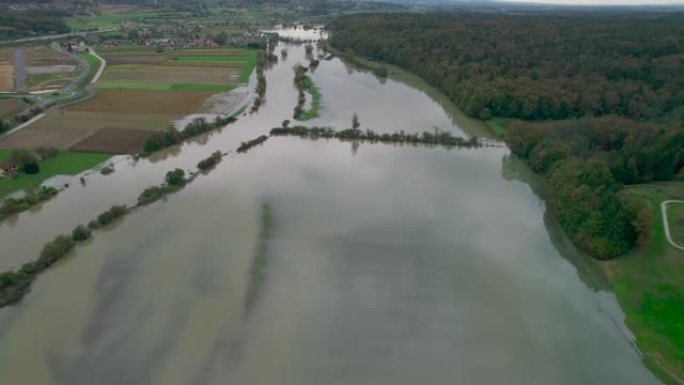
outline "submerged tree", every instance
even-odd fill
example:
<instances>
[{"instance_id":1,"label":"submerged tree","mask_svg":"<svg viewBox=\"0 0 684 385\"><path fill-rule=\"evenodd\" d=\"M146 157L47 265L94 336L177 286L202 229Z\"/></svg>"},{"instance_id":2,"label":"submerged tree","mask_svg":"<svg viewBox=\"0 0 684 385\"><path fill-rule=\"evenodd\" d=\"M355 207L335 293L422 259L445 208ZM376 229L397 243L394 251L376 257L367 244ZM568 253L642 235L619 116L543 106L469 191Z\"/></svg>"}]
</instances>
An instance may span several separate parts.
<instances>
[{"instance_id":1,"label":"submerged tree","mask_svg":"<svg viewBox=\"0 0 684 385\"><path fill-rule=\"evenodd\" d=\"M360 127L360 122L357 113L354 113L352 117L352 129L354 130L358 130Z\"/></svg>"}]
</instances>

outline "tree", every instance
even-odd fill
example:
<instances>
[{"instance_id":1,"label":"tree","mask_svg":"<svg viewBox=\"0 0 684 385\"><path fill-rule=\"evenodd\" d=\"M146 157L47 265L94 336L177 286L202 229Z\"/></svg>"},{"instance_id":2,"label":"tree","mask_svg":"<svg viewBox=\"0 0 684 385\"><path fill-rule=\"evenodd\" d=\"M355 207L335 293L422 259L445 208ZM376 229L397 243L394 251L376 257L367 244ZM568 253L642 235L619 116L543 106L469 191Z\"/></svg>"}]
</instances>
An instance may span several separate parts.
<instances>
[{"instance_id":1,"label":"tree","mask_svg":"<svg viewBox=\"0 0 684 385\"><path fill-rule=\"evenodd\" d=\"M172 171L170 171L167 173L165 178L166 182L169 186L181 186L185 184L186 182L185 176L185 172L181 169L176 169Z\"/></svg>"},{"instance_id":2,"label":"tree","mask_svg":"<svg viewBox=\"0 0 684 385\"><path fill-rule=\"evenodd\" d=\"M360 127L360 123L358 115L355 112L352 117L352 129L354 130L358 130Z\"/></svg>"},{"instance_id":3,"label":"tree","mask_svg":"<svg viewBox=\"0 0 684 385\"><path fill-rule=\"evenodd\" d=\"M86 240L90 238L92 232L85 227L86 226L80 225L73 230L72 235L72 239L77 242L81 242Z\"/></svg>"}]
</instances>

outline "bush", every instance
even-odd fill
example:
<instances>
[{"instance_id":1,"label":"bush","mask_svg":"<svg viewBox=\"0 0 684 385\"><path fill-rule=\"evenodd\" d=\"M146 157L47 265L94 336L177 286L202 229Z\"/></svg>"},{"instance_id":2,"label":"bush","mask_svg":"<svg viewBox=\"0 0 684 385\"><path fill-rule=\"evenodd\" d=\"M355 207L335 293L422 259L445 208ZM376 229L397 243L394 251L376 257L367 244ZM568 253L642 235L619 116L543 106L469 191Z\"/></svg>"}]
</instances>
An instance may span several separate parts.
<instances>
[{"instance_id":1,"label":"bush","mask_svg":"<svg viewBox=\"0 0 684 385\"><path fill-rule=\"evenodd\" d=\"M388 76L388 71L386 67L382 66L374 69L373 71L376 76L382 78L387 78Z\"/></svg>"},{"instance_id":2,"label":"bush","mask_svg":"<svg viewBox=\"0 0 684 385\"><path fill-rule=\"evenodd\" d=\"M144 205L152 203L160 199L164 196L166 192L164 188L158 186L154 186L146 189L142 192L138 198L138 205Z\"/></svg>"},{"instance_id":3,"label":"bush","mask_svg":"<svg viewBox=\"0 0 684 385\"><path fill-rule=\"evenodd\" d=\"M100 226L104 226L109 224L118 218L121 217L127 213L127 208L124 206L112 206L110 209L101 214L97 217L97 221Z\"/></svg>"},{"instance_id":4,"label":"bush","mask_svg":"<svg viewBox=\"0 0 684 385\"><path fill-rule=\"evenodd\" d=\"M86 227L82 225L78 225L72 232L72 239L77 242L81 242L86 240L90 238L91 234L91 231L86 228Z\"/></svg>"},{"instance_id":5,"label":"bush","mask_svg":"<svg viewBox=\"0 0 684 385\"><path fill-rule=\"evenodd\" d=\"M59 150L55 148L49 147L40 147L35 150L35 152L42 160L54 157L59 154Z\"/></svg>"},{"instance_id":6,"label":"bush","mask_svg":"<svg viewBox=\"0 0 684 385\"><path fill-rule=\"evenodd\" d=\"M50 266L56 262L69 252L75 245L75 243L71 237L62 235L57 237L52 241L47 243L42 250L38 263L38 268L44 269Z\"/></svg>"},{"instance_id":7,"label":"bush","mask_svg":"<svg viewBox=\"0 0 684 385\"><path fill-rule=\"evenodd\" d=\"M165 179L166 183L170 186L182 186L187 182L185 178L185 172L181 169L176 169L172 171L169 171L166 175Z\"/></svg>"},{"instance_id":8,"label":"bush","mask_svg":"<svg viewBox=\"0 0 684 385\"><path fill-rule=\"evenodd\" d=\"M30 175L38 174L40 172L40 168L37 162L32 162L30 163L24 163L22 166L23 172Z\"/></svg>"},{"instance_id":9,"label":"bush","mask_svg":"<svg viewBox=\"0 0 684 385\"><path fill-rule=\"evenodd\" d=\"M222 153L219 151L215 151L210 157L205 159L201 161L197 164L197 168L203 171L206 171L212 169L220 162L222 158Z\"/></svg>"},{"instance_id":10,"label":"bush","mask_svg":"<svg viewBox=\"0 0 684 385\"><path fill-rule=\"evenodd\" d=\"M43 201L48 199L58 194L58 190L56 188L43 186L38 189L37 194L37 198L39 201Z\"/></svg>"}]
</instances>

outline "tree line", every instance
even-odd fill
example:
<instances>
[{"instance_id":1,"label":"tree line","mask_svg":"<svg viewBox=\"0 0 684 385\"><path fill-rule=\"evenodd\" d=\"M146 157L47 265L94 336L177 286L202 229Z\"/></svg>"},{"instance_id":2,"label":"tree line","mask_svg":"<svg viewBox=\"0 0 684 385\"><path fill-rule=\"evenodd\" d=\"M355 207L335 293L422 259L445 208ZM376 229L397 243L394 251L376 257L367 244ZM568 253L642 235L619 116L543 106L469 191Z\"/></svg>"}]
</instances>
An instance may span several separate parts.
<instances>
[{"instance_id":1,"label":"tree line","mask_svg":"<svg viewBox=\"0 0 684 385\"><path fill-rule=\"evenodd\" d=\"M634 184L671 180L684 169L684 129L664 129L655 123L636 122L618 116L557 122L514 122L509 125L507 140L513 154L526 160L532 169L548 178L554 191L552 202L560 223L579 247L599 259L608 259L627 252L650 230L649 216L644 215L644 207L621 193L623 186Z\"/></svg>"},{"instance_id":2,"label":"tree line","mask_svg":"<svg viewBox=\"0 0 684 385\"><path fill-rule=\"evenodd\" d=\"M194 172L188 177L183 169L175 169L166 173L163 184L147 188L139 195L137 205L130 207L123 205L115 205L97 216L86 225L79 225L72 230L71 234L61 235L46 243L41 251L39 258L35 261L24 263L19 269L0 272L0 308L18 303L29 291L32 283L37 277L63 258L79 244L91 238L93 232L111 224L130 213L137 207L148 205L178 191L197 177L200 173ZM199 171L206 173L212 170L222 159L222 153L217 151L213 153L207 158L200 161L197 166Z\"/></svg>"},{"instance_id":3,"label":"tree line","mask_svg":"<svg viewBox=\"0 0 684 385\"><path fill-rule=\"evenodd\" d=\"M332 32L330 43L338 50L396 64L416 73L440 89L470 116L486 120L496 116L518 119L509 123L506 140L514 155L526 160L530 167L549 181L552 192L549 202L561 225L580 249L599 259L610 259L627 252L650 233L652 219L643 203L630 199L622 191L625 185L672 180L681 174L684 166L684 131L681 112L684 98L684 26L679 15L598 14L550 15L502 15L460 13L416 15L354 15L337 18L328 25Z\"/></svg>"},{"instance_id":4,"label":"tree line","mask_svg":"<svg viewBox=\"0 0 684 385\"><path fill-rule=\"evenodd\" d=\"M56 9L43 9L17 10L13 9L8 6L0 5L0 40L15 38L22 38L40 34L55 33L68 33L69 29L66 24L64 19L69 13Z\"/></svg>"},{"instance_id":5,"label":"tree line","mask_svg":"<svg viewBox=\"0 0 684 385\"><path fill-rule=\"evenodd\" d=\"M417 73L444 92L469 115L485 119L496 116L533 120L546 119L561 119L591 115L619 114L635 119L649 119L669 112L684 102L684 26L679 15L565 15L538 15L522 16L469 13L448 14L394 14L390 17L381 14L353 15L335 18L327 25L331 32L330 45L344 52L353 52L368 58L392 63Z\"/></svg>"},{"instance_id":6,"label":"tree line","mask_svg":"<svg viewBox=\"0 0 684 385\"><path fill-rule=\"evenodd\" d=\"M347 140L360 140L383 143L411 144L418 145L417 144L450 147L478 147L482 145L477 137L472 137L468 139L454 136L447 132L436 131L432 132L426 131L422 133L407 133L403 131L388 133L377 133L369 129L365 130L358 129L358 126L340 131L337 131L329 127L314 127L296 126L290 127L286 125L274 128L269 132L271 136L295 136L305 138L318 139L316 138Z\"/></svg>"}]
</instances>

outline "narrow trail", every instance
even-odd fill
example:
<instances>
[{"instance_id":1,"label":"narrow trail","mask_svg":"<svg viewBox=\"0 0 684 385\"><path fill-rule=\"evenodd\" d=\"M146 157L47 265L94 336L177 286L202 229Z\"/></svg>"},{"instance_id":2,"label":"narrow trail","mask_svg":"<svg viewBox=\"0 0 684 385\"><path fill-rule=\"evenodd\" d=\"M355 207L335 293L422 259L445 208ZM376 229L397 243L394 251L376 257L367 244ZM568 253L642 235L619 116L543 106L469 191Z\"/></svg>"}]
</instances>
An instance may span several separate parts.
<instances>
[{"instance_id":1,"label":"narrow trail","mask_svg":"<svg viewBox=\"0 0 684 385\"><path fill-rule=\"evenodd\" d=\"M95 84L99 79L102 75L105 69L107 64L106 60L97 54L93 48L89 47L88 50L89 48L90 53L98 59L101 63L99 69L90 82L91 84Z\"/></svg>"},{"instance_id":2,"label":"narrow trail","mask_svg":"<svg viewBox=\"0 0 684 385\"><path fill-rule=\"evenodd\" d=\"M667 215L667 205L671 203L675 203L684 204L684 201L678 200L669 200L661 202L661 209L665 234L666 238L671 245L676 248L680 250L684 251L684 246L678 245L672 238L671 234L668 220Z\"/></svg>"}]
</instances>

